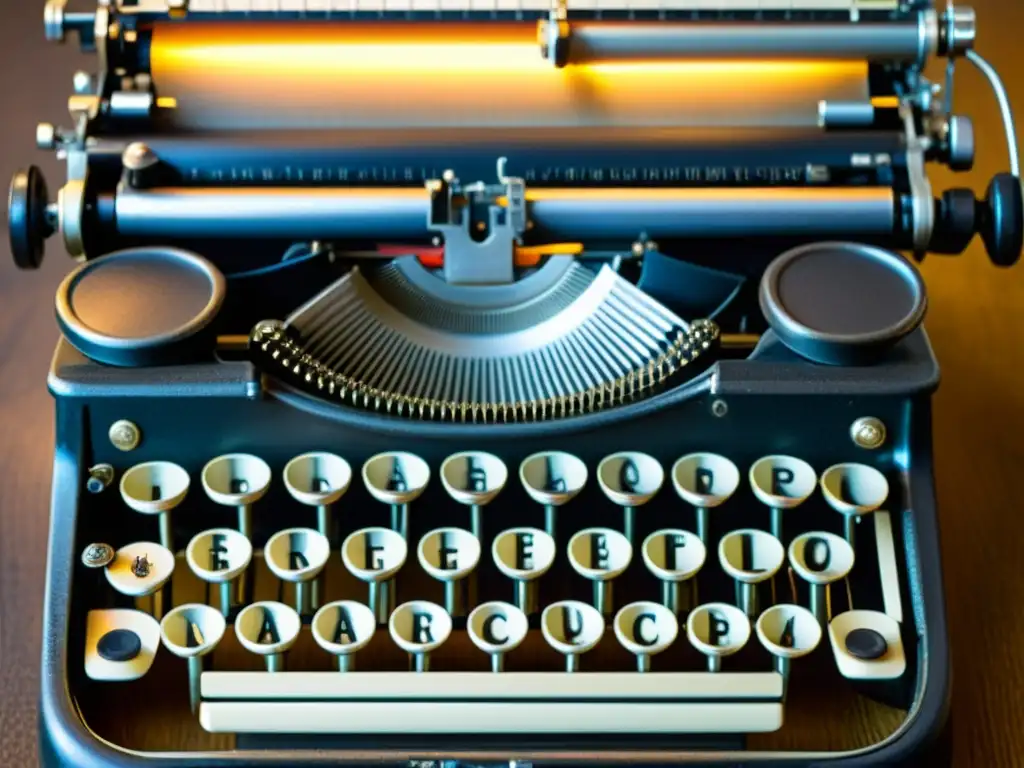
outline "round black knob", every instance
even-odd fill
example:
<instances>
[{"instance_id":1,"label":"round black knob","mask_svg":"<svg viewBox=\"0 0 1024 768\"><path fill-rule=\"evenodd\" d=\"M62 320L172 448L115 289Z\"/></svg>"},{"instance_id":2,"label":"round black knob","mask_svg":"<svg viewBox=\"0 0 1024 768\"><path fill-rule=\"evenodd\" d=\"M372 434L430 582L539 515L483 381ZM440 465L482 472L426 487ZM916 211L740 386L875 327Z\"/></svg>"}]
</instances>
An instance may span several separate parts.
<instances>
[{"instance_id":1,"label":"round black knob","mask_svg":"<svg viewBox=\"0 0 1024 768\"><path fill-rule=\"evenodd\" d=\"M48 220L47 213L49 198L45 181L40 170L34 165L25 170L17 172L13 177L9 193L8 218L10 245L15 263L20 269L37 269L43 260L45 239L54 233L54 228Z\"/></svg>"},{"instance_id":2,"label":"round black knob","mask_svg":"<svg viewBox=\"0 0 1024 768\"><path fill-rule=\"evenodd\" d=\"M945 254L960 254L966 249L977 233L977 221L978 207L974 192L970 189L956 188L945 191L936 205L934 230L930 246L931 252Z\"/></svg>"},{"instance_id":3,"label":"round black knob","mask_svg":"<svg viewBox=\"0 0 1024 768\"><path fill-rule=\"evenodd\" d=\"M1008 173L1002 173L995 176L990 184L984 201L979 201L977 220L978 230L983 240L990 259L996 265L1005 267L1014 265L1019 259L1024 248L1024 198L1020 179Z\"/></svg>"}]
</instances>

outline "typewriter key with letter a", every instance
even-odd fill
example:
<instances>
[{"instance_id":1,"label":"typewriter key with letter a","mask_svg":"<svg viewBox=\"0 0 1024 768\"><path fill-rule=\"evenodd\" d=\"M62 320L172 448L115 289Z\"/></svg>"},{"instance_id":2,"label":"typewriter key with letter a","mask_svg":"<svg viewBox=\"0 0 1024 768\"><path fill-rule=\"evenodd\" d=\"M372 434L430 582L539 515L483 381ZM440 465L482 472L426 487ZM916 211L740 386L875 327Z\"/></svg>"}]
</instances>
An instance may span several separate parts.
<instances>
[{"instance_id":1,"label":"typewriter key with letter a","mask_svg":"<svg viewBox=\"0 0 1024 768\"><path fill-rule=\"evenodd\" d=\"M339 671L344 672L355 670L355 654L367 645L374 635L377 625L376 617L371 609L364 604L347 600L328 603L318 611L311 622L311 630L315 641L323 650L336 657Z\"/></svg>"}]
</instances>

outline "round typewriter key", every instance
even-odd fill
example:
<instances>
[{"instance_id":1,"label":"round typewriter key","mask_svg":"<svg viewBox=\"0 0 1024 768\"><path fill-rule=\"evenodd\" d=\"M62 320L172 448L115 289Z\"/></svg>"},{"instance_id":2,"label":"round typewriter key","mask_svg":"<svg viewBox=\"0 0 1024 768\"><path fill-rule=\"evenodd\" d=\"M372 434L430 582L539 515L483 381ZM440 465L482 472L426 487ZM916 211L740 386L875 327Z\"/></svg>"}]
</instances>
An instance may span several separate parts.
<instances>
[{"instance_id":1,"label":"round typewriter key","mask_svg":"<svg viewBox=\"0 0 1024 768\"><path fill-rule=\"evenodd\" d=\"M348 490L352 476L352 469L346 460L334 454L322 452L312 452L295 457L286 464L283 473L284 484L289 493L298 503L317 508L317 530L331 542L333 536L332 529L331 508Z\"/></svg>"},{"instance_id":2,"label":"round typewriter key","mask_svg":"<svg viewBox=\"0 0 1024 768\"><path fill-rule=\"evenodd\" d=\"M680 458L673 467L671 475L675 490L680 497L695 508L697 520L697 534L703 542L708 541L709 531L709 510L721 505L729 499L739 487L740 475L737 466L727 458L713 453L695 453Z\"/></svg>"},{"instance_id":3,"label":"round typewriter key","mask_svg":"<svg viewBox=\"0 0 1024 768\"><path fill-rule=\"evenodd\" d=\"M829 620L827 608L827 592L829 585L846 577L852 569L855 561L854 551L850 544L843 538L827 532L808 532L794 539L789 548L789 561L794 571L810 585L810 609L822 628L826 627Z\"/></svg>"},{"instance_id":4,"label":"round typewriter key","mask_svg":"<svg viewBox=\"0 0 1024 768\"><path fill-rule=\"evenodd\" d=\"M712 672L720 671L722 658L734 654L743 648L748 641L751 633L751 626L746 614L734 606L723 603L712 603L699 606L690 613L687 623L687 636L693 646L708 657L708 669Z\"/></svg>"},{"instance_id":5,"label":"round typewriter key","mask_svg":"<svg viewBox=\"0 0 1024 768\"><path fill-rule=\"evenodd\" d=\"M220 585L220 610L225 617L229 616L234 601L233 588L235 580L249 567L253 553L251 541L236 530L227 528L219 528L200 532L190 541L185 550L186 561L189 567L198 578L207 583Z\"/></svg>"},{"instance_id":6,"label":"round typewriter key","mask_svg":"<svg viewBox=\"0 0 1024 768\"><path fill-rule=\"evenodd\" d=\"M151 613L158 621L163 614L164 602L163 589L170 579L175 566L175 557L170 551L159 544L151 542L135 542L119 549L110 565L106 568L105 573L109 584L122 595L138 599L152 595Z\"/></svg>"},{"instance_id":7,"label":"round typewriter key","mask_svg":"<svg viewBox=\"0 0 1024 768\"><path fill-rule=\"evenodd\" d=\"M900 677L907 671L907 661L903 646L901 625L896 619L884 613L870 610L850 610L836 616L828 625L828 635L838 670L845 678L855 680L892 680Z\"/></svg>"},{"instance_id":8,"label":"round typewriter key","mask_svg":"<svg viewBox=\"0 0 1024 768\"><path fill-rule=\"evenodd\" d=\"M159 515L159 536L161 544L169 550L175 552L171 511L183 501L190 487L190 479L186 470L179 466L170 462L158 461L136 465L125 472L121 479L120 490L124 502L136 512Z\"/></svg>"},{"instance_id":9,"label":"round typewriter key","mask_svg":"<svg viewBox=\"0 0 1024 768\"><path fill-rule=\"evenodd\" d=\"M387 623L390 611L389 606L394 597L388 589L388 582L405 564L408 552L406 540L397 532L387 528L375 527L356 531L347 537L341 547L342 561L351 574L369 585L368 607L376 614L379 625Z\"/></svg>"},{"instance_id":10,"label":"round typewriter key","mask_svg":"<svg viewBox=\"0 0 1024 768\"><path fill-rule=\"evenodd\" d=\"M116 629L107 633L100 638L97 645L97 653L105 660L115 662L126 662L135 659L142 650L142 642L138 634L131 630L125 629Z\"/></svg>"},{"instance_id":11,"label":"round typewriter key","mask_svg":"<svg viewBox=\"0 0 1024 768\"><path fill-rule=\"evenodd\" d=\"M664 481L664 471L660 463L651 456L637 452L622 452L607 457L600 462L597 472L599 484L602 490L611 501L624 508L624 533L628 542L632 543L633 539L635 508L648 503L660 490Z\"/></svg>"},{"instance_id":12,"label":"round typewriter key","mask_svg":"<svg viewBox=\"0 0 1024 768\"><path fill-rule=\"evenodd\" d=\"M200 699L200 680L203 669L203 658L213 651L226 632L226 623L222 614L209 606L200 604L185 604L174 609L165 616L160 626L161 637L164 647L174 655L188 660L189 687L193 714L198 710Z\"/></svg>"},{"instance_id":13,"label":"round typewriter key","mask_svg":"<svg viewBox=\"0 0 1024 768\"><path fill-rule=\"evenodd\" d=\"M814 491L817 481L817 477L813 469L807 462L794 457L782 455L772 455L761 458L753 464L749 472L749 482L754 493L760 501L771 509L771 532L774 537L783 541L782 518L784 510L792 509L803 503Z\"/></svg>"},{"instance_id":14,"label":"round typewriter key","mask_svg":"<svg viewBox=\"0 0 1024 768\"><path fill-rule=\"evenodd\" d=\"M271 482L271 470L265 461L253 455L239 453L223 455L213 459L204 466L201 476L204 489L207 495L216 503L237 508L239 531L248 538L252 539L251 507L265 495Z\"/></svg>"},{"instance_id":15,"label":"round typewriter key","mask_svg":"<svg viewBox=\"0 0 1024 768\"><path fill-rule=\"evenodd\" d=\"M588 477L588 471L585 463L574 455L557 451L535 453L527 458L520 464L520 479L523 486L532 499L545 507L545 531L553 539L556 534L556 510L576 497L586 484Z\"/></svg>"},{"instance_id":16,"label":"round typewriter key","mask_svg":"<svg viewBox=\"0 0 1024 768\"><path fill-rule=\"evenodd\" d=\"M280 531L269 539L264 548L264 559L269 569L281 580L295 584L295 595L296 609L301 616L307 613L311 602L306 587L318 577L325 567L330 556L330 544L324 535L312 529L304 528L293 528ZM319 605L313 604L313 610L318 609Z\"/></svg>"},{"instance_id":17,"label":"round typewriter key","mask_svg":"<svg viewBox=\"0 0 1024 768\"><path fill-rule=\"evenodd\" d=\"M482 541L483 531L482 508L493 500L504 487L508 478L508 469L501 459L489 453L470 451L449 456L443 463L440 471L441 479L446 491L458 502L471 507L471 531L476 538Z\"/></svg>"},{"instance_id":18,"label":"round typewriter key","mask_svg":"<svg viewBox=\"0 0 1024 768\"><path fill-rule=\"evenodd\" d=\"M528 621L526 615L518 608L507 603L495 601L483 604L474 609L469 615L467 623L467 631L472 642L482 651L491 656L492 672L499 673L504 670L504 655L519 646L526 637L528 630Z\"/></svg>"},{"instance_id":19,"label":"round typewriter key","mask_svg":"<svg viewBox=\"0 0 1024 768\"><path fill-rule=\"evenodd\" d=\"M544 610L541 617L541 628L544 638L552 648L566 656L566 671L571 673L579 670L579 657L596 646L603 637L605 629L605 620L598 610L587 604L571 600L554 603Z\"/></svg>"},{"instance_id":20,"label":"round typewriter key","mask_svg":"<svg viewBox=\"0 0 1024 768\"><path fill-rule=\"evenodd\" d=\"M816 649L822 638L822 629L813 614L801 606L786 604L774 605L762 613L755 625L756 633L762 645L776 658L776 670L788 681L791 660L807 655Z\"/></svg>"},{"instance_id":21,"label":"round typewriter key","mask_svg":"<svg viewBox=\"0 0 1024 768\"><path fill-rule=\"evenodd\" d=\"M422 494L430 480L430 466L421 458L408 452L387 452L372 457L363 465L362 474L365 486L375 499L391 506L391 527L405 538L408 538L408 527L409 505Z\"/></svg>"},{"instance_id":22,"label":"round typewriter key","mask_svg":"<svg viewBox=\"0 0 1024 768\"><path fill-rule=\"evenodd\" d=\"M515 601L520 610L529 615L534 615L539 609L538 594L538 581L553 565L556 554L555 540L547 533L536 528L522 527L505 530L499 534L492 543L492 556L496 566L504 575L515 581Z\"/></svg>"},{"instance_id":23,"label":"round typewriter key","mask_svg":"<svg viewBox=\"0 0 1024 768\"><path fill-rule=\"evenodd\" d=\"M628 567L632 559L632 547L626 536L614 530L601 528L591 528L579 532L571 538L568 547L568 556L571 565L580 575L594 582L594 607L607 617L614 613L614 605L611 581L623 573Z\"/></svg>"},{"instance_id":24,"label":"round typewriter key","mask_svg":"<svg viewBox=\"0 0 1024 768\"><path fill-rule=\"evenodd\" d=\"M298 612L283 603L272 601L264 601L251 604L240 611L235 621L235 632L240 644L248 651L264 657L268 672L284 671L285 666L285 654L295 643L300 633L302 622Z\"/></svg>"},{"instance_id":25,"label":"round typewriter key","mask_svg":"<svg viewBox=\"0 0 1024 768\"><path fill-rule=\"evenodd\" d=\"M832 508L844 516L844 528L845 536L851 547L855 546L855 526L861 516L874 512L887 500L889 493L889 486L885 475L873 467L863 464L847 463L830 466L822 475L820 484L825 499Z\"/></svg>"},{"instance_id":26,"label":"round typewriter key","mask_svg":"<svg viewBox=\"0 0 1024 768\"><path fill-rule=\"evenodd\" d=\"M756 585L773 577L783 565L785 558L785 551L780 541L766 532L756 529L742 529L729 533L720 540L719 547L719 560L724 571L737 581L741 607L750 619L755 619L759 612Z\"/></svg>"},{"instance_id":27,"label":"round typewriter key","mask_svg":"<svg viewBox=\"0 0 1024 768\"><path fill-rule=\"evenodd\" d=\"M419 563L430 576L443 582L445 590L445 609L451 617L462 617L465 613L465 600L460 588L460 582L475 570L480 560L481 550L479 539L468 531L462 529L449 527L434 530L425 535L420 541L417 550Z\"/></svg>"},{"instance_id":28,"label":"round typewriter key","mask_svg":"<svg viewBox=\"0 0 1024 768\"><path fill-rule=\"evenodd\" d=\"M877 631L869 628L859 628L851 631L846 635L845 642L846 650L857 659L866 660L876 660L882 658L889 649L883 635Z\"/></svg>"},{"instance_id":29,"label":"round typewriter key","mask_svg":"<svg viewBox=\"0 0 1024 768\"><path fill-rule=\"evenodd\" d=\"M698 537L687 531L679 529L663 529L648 536L643 543L641 550L643 561L650 572L663 583L663 604L677 615L683 612L681 603L680 586L683 582L694 583L690 580L700 571L706 560L706 548L704 542Z\"/></svg>"},{"instance_id":30,"label":"round typewriter key","mask_svg":"<svg viewBox=\"0 0 1024 768\"><path fill-rule=\"evenodd\" d=\"M626 606L616 614L613 624L615 635L626 650L637 656L638 671L643 672L651 671L651 657L660 653L672 645L678 634L678 622L674 613L663 605L651 602L636 602Z\"/></svg>"},{"instance_id":31,"label":"round typewriter key","mask_svg":"<svg viewBox=\"0 0 1024 768\"><path fill-rule=\"evenodd\" d=\"M448 613L438 605L425 601L414 601L399 605L392 614L389 621L389 631L396 644L410 655L415 671L426 673L429 669L429 654L447 640L452 630L452 620Z\"/></svg>"},{"instance_id":32,"label":"round typewriter key","mask_svg":"<svg viewBox=\"0 0 1024 768\"><path fill-rule=\"evenodd\" d=\"M311 622L311 630L315 641L324 650L337 658L338 670L344 672L355 669L355 654L369 643L373 636L377 626L377 621L373 611L365 605L354 601L343 600L327 604L318 611Z\"/></svg>"}]
</instances>

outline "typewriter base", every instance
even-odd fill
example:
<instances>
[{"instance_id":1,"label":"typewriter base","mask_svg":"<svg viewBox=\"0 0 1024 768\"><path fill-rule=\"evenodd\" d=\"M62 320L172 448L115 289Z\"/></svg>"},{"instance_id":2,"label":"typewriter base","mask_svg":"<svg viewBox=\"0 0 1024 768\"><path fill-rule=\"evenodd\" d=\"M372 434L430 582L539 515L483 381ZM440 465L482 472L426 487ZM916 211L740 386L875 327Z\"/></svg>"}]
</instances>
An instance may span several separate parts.
<instances>
[{"instance_id":1,"label":"typewriter base","mask_svg":"<svg viewBox=\"0 0 1024 768\"><path fill-rule=\"evenodd\" d=\"M95 366L61 343L49 381L57 400L57 441L43 656L42 739L46 765L143 766L153 758L167 766L382 764L486 765L575 763L588 766L617 764L918 765L930 749L929 766L949 756L943 741L949 696L948 660L931 463L929 398L938 374L923 330L908 337L884 365L866 369L823 369L806 365L769 339L750 361L726 361L716 366L714 396L707 391L707 378L631 408L632 419L612 412L571 422L516 426L486 441L473 426L446 429L349 413L342 416L264 383L245 362L224 362L158 371L118 371ZM106 460L122 471L136 462L159 458L179 462L195 479L204 460L221 453L244 449L265 457L277 473L289 454L335 446L357 466L376 451L414 444L433 466L460 444L505 451L511 464L534 449L570 446L591 466L606 449L642 445L663 461L691 450L717 450L743 466L772 451L811 449L815 468L843 460L880 461L898 498L892 502L907 650L907 672L898 685L912 702L911 715L858 694L837 672L827 638L813 655L794 662L781 730L767 734L648 737L436 737L240 736L207 733L188 709L185 662L161 651L148 675L133 683L93 683L82 674L83 616L111 597L84 583L78 555L89 541L154 539L155 522L123 508L113 486L98 497L83 491L87 467ZM487 670L487 659L458 631L434 655L432 669ZM277 506L288 505L288 525L309 524L280 488L256 507L256 540L286 526ZM892 429L887 449L873 453L853 447L848 430L854 418L868 414L882 418ZM561 661L535 632L507 661L507 675L528 664L532 671L558 670ZM717 535L742 525L766 526L767 512L747 490L713 524ZM405 670L407 659L382 630L359 656L359 669ZM354 485L339 516L345 531L382 520L386 510ZM192 489L190 512L175 517L182 546L200 518L212 525L229 524L231 515ZM634 658L609 637L583 658L582 671L634 669ZM241 648L230 628L213 656L217 669L260 670L262 661ZM288 659L288 669L330 671L331 658L315 646L306 628ZM785 518L791 530L837 530L835 515L819 500ZM654 665L654 670L702 671L705 661L682 636ZM144 441L128 456L111 447L106 430L119 417L139 423ZM728 671L769 670L770 658L755 640L722 666ZM172 585L175 603L204 598L203 586L180 561ZM595 495L582 496L574 510L594 509L587 524L615 526L622 514ZM353 600L364 594L333 556L326 577L332 600L341 588ZM449 502L431 511L430 525L465 524L466 510ZM719 574L710 573L700 601L729 599L731 584ZM684 513L652 519L693 529L692 511L667 492L662 503ZM406 577L418 598L440 600L438 584L420 574ZM587 601L590 586L571 576L550 590ZM275 597L276 581L257 556L257 596ZM511 585L488 575L482 588L486 599L511 599ZM881 610L871 577L854 592L856 605ZM539 524L540 507L518 512L515 524ZM712 415L711 400L729 402L728 418ZM680 427L674 432L657 423L668 412ZM780 603L789 598L789 579L779 578ZM603 445L585 445L594 430L601 431ZM827 437L808 443L808 424ZM718 570L715 548L709 547L708 568ZM582 527L567 512L565 532ZM837 612L845 609L845 596L836 592ZM798 602L806 605L805 585L799 584ZM763 434L756 446L743 437ZM204 456L186 455L202 444ZM639 539L653 523L642 522Z\"/></svg>"}]
</instances>

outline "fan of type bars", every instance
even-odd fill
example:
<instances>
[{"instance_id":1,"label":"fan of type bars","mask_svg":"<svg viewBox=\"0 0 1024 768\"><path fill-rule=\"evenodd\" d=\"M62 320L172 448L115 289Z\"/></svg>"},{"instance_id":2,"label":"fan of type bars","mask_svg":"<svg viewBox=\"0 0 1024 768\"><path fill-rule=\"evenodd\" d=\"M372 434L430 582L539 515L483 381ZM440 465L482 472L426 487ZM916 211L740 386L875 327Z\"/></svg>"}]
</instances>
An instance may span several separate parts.
<instances>
[{"instance_id":1,"label":"fan of type bars","mask_svg":"<svg viewBox=\"0 0 1024 768\"><path fill-rule=\"evenodd\" d=\"M262 321L252 330L249 347L253 362L265 372L305 392L327 400L406 418L455 422L502 423L566 418L613 407L653 394L709 358L719 341L719 328L711 320L685 322L605 264L596 272L569 257L560 257L525 280L506 286L470 287L449 285L405 258L365 272L356 267L282 321Z\"/></svg>"}]
</instances>

